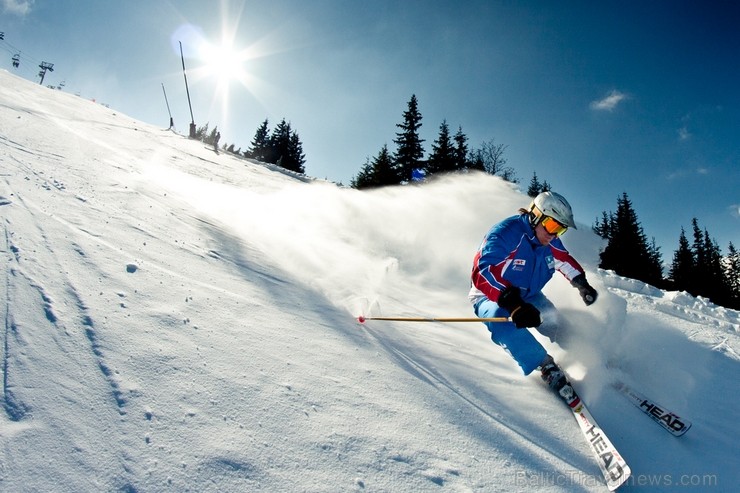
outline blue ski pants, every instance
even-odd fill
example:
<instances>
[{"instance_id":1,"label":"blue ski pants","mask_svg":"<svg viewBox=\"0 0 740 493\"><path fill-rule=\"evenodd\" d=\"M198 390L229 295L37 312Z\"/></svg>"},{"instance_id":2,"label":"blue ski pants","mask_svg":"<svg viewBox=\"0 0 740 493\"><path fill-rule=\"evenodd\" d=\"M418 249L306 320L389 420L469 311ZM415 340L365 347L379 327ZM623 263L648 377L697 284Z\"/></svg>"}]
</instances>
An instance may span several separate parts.
<instances>
[{"instance_id":1,"label":"blue ski pants","mask_svg":"<svg viewBox=\"0 0 740 493\"><path fill-rule=\"evenodd\" d=\"M536 339L528 329L518 329L513 322L483 322L490 332L492 341L506 350L520 366L526 376L540 366L547 354L546 350ZM476 304L474 308L476 315L481 318L498 317L508 317L510 313L493 301L485 299ZM544 320L547 315L556 313L555 306L541 293L527 300L539 309ZM556 329L547 324L543 324L541 332L554 340L553 335L547 333Z\"/></svg>"}]
</instances>

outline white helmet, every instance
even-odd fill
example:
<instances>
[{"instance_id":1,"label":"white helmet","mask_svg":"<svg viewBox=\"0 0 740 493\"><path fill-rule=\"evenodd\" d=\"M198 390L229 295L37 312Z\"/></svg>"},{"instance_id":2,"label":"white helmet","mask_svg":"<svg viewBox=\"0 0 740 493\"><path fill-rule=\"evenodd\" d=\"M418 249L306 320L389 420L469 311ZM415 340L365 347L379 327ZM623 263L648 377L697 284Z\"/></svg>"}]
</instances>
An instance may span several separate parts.
<instances>
[{"instance_id":1,"label":"white helmet","mask_svg":"<svg viewBox=\"0 0 740 493\"><path fill-rule=\"evenodd\" d=\"M575 224L571 207L567 200L560 194L549 191L545 191L536 196L530 206L530 216L533 226L537 225L545 216L549 216L564 225L570 228L577 229Z\"/></svg>"}]
</instances>

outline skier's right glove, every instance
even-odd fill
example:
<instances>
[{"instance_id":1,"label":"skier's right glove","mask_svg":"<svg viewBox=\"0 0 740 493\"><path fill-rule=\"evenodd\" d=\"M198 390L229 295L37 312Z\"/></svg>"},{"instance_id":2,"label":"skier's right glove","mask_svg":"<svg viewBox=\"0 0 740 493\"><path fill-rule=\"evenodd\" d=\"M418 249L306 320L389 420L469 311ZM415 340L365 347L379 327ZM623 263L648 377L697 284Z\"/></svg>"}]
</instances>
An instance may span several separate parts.
<instances>
[{"instance_id":1,"label":"skier's right glove","mask_svg":"<svg viewBox=\"0 0 740 493\"><path fill-rule=\"evenodd\" d=\"M522 300L519 288L512 286L502 291L498 299L498 305L510 312L510 317L517 328L538 327L542 323L539 310L531 304Z\"/></svg>"}]
</instances>

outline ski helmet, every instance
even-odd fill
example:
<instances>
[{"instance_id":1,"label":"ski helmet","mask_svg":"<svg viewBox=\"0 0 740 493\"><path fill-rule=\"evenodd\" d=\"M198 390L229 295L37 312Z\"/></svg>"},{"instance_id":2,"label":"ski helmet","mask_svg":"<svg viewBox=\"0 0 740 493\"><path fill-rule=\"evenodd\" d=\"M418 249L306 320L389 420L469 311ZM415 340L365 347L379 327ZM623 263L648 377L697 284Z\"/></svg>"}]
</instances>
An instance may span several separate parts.
<instances>
[{"instance_id":1,"label":"ski helmet","mask_svg":"<svg viewBox=\"0 0 740 493\"><path fill-rule=\"evenodd\" d=\"M549 191L540 193L536 196L530 206L530 218L534 227L546 216L549 216L564 225L570 228L577 229L570 204L562 195Z\"/></svg>"}]
</instances>

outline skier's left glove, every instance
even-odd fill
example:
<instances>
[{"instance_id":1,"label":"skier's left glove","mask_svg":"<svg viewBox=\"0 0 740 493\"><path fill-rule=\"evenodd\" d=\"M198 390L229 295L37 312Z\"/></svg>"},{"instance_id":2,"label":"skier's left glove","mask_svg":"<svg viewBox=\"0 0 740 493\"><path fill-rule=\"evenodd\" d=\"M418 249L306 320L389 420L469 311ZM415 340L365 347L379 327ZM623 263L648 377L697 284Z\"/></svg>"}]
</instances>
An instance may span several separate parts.
<instances>
[{"instance_id":1,"label":"skier's left glove","mask_svg":"<svg viewBox=\"0 0 740 493\"><path fill-rule=\"evenodd\" d=\"M586 305L590 305L594 303L597 299L598 295L597 291L589 284L586 278L585 274L580 274L571 281L571 285L578 289L579 293L584 301Z\"/></svg>"}]
</instances>

